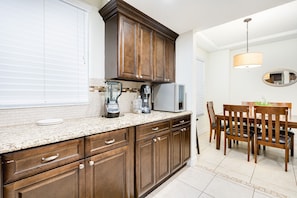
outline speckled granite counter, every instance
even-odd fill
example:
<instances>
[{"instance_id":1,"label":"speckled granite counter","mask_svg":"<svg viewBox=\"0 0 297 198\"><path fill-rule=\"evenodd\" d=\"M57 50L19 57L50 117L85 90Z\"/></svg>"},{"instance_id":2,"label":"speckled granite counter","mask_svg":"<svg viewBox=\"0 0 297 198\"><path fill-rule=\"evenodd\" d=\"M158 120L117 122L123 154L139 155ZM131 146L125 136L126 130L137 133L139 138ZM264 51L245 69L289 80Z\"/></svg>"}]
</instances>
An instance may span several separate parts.
<instances>
[{"instance_id":1,"label":"speckled granite counter","mask_svg":"<svg viewBox=\"0 0 297 198\"><path fill-rule=\"evenodd\" d=\"M187 111L178 113L162 112L157 111L153 111L149 114L139 114L127 113L123 116L116 118L110 118L96 117L76 119L66 120L61 124L54 125L48 126L37 126L36 124L24 125L5 127L0 127L0 154L38 146L62 141L77 138L109 131L113 130L142 124L176 117L191 114L191 112Z\"/></svg>"}]
</instances>

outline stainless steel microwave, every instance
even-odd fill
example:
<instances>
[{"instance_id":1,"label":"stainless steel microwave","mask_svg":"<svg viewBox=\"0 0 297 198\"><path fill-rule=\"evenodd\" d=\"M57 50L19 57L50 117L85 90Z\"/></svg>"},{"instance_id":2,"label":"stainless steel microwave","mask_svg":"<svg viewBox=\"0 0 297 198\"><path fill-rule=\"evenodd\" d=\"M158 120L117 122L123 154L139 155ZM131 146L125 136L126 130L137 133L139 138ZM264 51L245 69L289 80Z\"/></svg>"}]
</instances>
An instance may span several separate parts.
<instances>
[{"instance_id":1,"label":"stainless steel microwave","mask_svg":"<svg viewBox=\"0 0 297 198\"><path fill-rule=\"evenodd\" d=\"M152 98L153 108L155 110L173 112L180 112L185 110L185 86L180 84L172 83L165 83L167 84L162 84L154 85L152 94L153 94Z\"/></svg>"}]
</instances>

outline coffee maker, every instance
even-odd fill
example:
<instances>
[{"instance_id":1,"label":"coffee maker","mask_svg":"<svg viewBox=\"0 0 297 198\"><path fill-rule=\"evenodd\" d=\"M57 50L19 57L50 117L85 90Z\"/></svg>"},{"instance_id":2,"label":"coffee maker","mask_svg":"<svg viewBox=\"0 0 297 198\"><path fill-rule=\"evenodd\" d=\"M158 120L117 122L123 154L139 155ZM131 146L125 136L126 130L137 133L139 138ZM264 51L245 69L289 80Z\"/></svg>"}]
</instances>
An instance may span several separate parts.
<instances>
[{"instance_id":1,"label":"coffee maker","mask_svg":"<svg viewBox=\"0 0 297 198\"><path fill-rule=\"evenodd\" d=\"M106 84L105 97L105 117L110 118L119 117L120 113L119 105L118 103L118 99L122 92L122 84L121 82L111 81L106 81L105 84Z\"/></svg>"},{"instance_id":2,"label":"coffee maker","mask_svg":"<svg viewBox=\"0 0 297 198\"><path fill-rule=\"evenodd\" d=\"M151 89L149 85L141 85L140 92L141 97L142 101L142 113L149 113L151 112L150 107L149 101L149 97L151 93Z\"/></svg>"}]
</instances>

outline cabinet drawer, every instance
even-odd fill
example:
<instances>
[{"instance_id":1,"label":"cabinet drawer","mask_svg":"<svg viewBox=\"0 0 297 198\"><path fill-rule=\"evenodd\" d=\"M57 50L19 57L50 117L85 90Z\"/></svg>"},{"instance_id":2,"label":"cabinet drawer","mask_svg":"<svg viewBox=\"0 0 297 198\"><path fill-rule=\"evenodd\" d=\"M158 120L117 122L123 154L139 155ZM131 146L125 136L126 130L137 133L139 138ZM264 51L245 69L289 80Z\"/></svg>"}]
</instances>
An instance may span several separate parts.
<instances>
[{"instance_id":1,"label":"cabinet drawer","mask_svg":"<svg viewBox=\"0 0 297 198\"><path fill-rule=\"evenodd\" d=\"M182 125L190 123L191 119L191 115L185 115L187 116L183 116L173 119L172 120L172 128L181 126Z\"/></svg>"},{"instance_id":2,"label":"cabinet drawer","mask_svg":"<svg viewBox=\"0 0 297 198\"><path fill-rule=\"evenodd\" d=\"M163 121L161 122L156 122L148 124L141 125L136 127L136 140L138 140L146 137L151 135L165 130L169 130L170 128L170 121Z\"/></svg>"},{"instance_id":3,"label":"cabinet drawer","mask_svg":"<svg viewBox=\"0 0 297 198\"><path fill-rule=\"evenodd\" d=\"M123 128L125 129L121 129L113 131L103 133L86 137L85 140L86 147L85 152L86 156L90 156L104 152L113 149L124 146L129 144L129 128Z\"/></svg>"},{"instance_id":4,"label":"cabinet drawer","mask_svg":"<svg viewBox=\"0 0 297 198\"><path fill-rule=\"evenodd\" d=\"M15 152L6 154L4 154L2 158L3 164L3 183L5 184L39 173L43 172L47 170L55 168L84 158L84 138L72 140L67 141L34 148Z\"/></svg>"}]
</instances>

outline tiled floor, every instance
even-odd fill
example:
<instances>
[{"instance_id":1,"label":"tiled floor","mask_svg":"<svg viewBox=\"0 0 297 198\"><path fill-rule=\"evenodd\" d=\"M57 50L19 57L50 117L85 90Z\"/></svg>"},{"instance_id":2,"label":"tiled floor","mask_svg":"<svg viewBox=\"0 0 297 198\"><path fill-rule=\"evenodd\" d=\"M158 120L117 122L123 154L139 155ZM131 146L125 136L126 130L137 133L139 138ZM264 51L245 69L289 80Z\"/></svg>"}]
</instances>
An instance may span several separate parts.
<instances>
[{"instance_id":1,"label":"tiled floor","mask_svg":"<svg viewBox=\"0 0 297 198\"><path fill-rule=\"evenodd\" d=\"M223 150L223 140L219 151L215 149L215 141L208 143L209 134L205 133L199 136L200 154L195 165L191 167L187 166L147 196L147 198L206 198L222 198L226 197L231 198L273 198L271 197L283 198L287 197L293 198L297 198L297 163L296 152L294 158L290 157L290 161L288 167L288 173L284 169L284 150L267 147L264 153L262 149L258 158L258 163L255 165L253 155L249 163L247 160L246 144L241 142L236 146L231 149L227 149L227 153L224 157ZM295 143L297 142L295 137Z\"/></svg>"}]
</instances>

